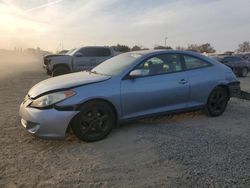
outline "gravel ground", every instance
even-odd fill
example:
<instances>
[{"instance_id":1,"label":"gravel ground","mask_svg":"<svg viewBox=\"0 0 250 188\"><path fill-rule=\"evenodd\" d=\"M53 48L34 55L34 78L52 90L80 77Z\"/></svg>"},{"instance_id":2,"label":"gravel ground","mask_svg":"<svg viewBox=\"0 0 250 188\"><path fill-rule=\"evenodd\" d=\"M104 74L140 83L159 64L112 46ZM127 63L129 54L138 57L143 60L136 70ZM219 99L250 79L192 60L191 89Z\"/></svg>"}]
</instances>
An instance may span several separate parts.
<instances>
[{"instance_id":1,"label":"gravel ground","mask_svg":"<svg viewBox=\"0 0 250 188\"><path fill-rule=\"evenodd\" d=\"M0 78L0 130L0 187L131 187L250 187L250 101L238 99L231 99L225 113L221 117L209 118L200 111L176 115L142 120L123 125L113 131L109 137L102 141L94 143L85 143L80 141L71 134L64 140L57 141L53 140L43 140L30 135L21 127L18 112L19 105L30 87L39 81L47 78L39 63L25 61L25 64L8 64L8 72L2 67ZM250 92L250 75L246 78L240 79L243 89Z\"/></svg>"}]
</instances>

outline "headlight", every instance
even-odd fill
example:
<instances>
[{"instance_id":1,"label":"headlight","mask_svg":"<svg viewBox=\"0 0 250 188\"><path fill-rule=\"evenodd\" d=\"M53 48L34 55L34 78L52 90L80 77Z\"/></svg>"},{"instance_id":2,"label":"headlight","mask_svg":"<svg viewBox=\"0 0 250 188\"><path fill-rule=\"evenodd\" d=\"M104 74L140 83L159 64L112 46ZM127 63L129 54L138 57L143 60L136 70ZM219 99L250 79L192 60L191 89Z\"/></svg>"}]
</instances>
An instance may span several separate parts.
<instances>
[{"instance_id":1,"label":"headlight","mask_svg":"<svg viewBox=\"0 0 250 188\"><path fill-rule=\"evenodd\" d=\"M66 99L76 94L74 93L76 92L74 92L70 90L66 91L65 91L53 93L42 96L37 99L33 100L33 101L30 106L32 107L36 107L40 108L47 107L61 101Z\"/></svg>"}]
</instances>

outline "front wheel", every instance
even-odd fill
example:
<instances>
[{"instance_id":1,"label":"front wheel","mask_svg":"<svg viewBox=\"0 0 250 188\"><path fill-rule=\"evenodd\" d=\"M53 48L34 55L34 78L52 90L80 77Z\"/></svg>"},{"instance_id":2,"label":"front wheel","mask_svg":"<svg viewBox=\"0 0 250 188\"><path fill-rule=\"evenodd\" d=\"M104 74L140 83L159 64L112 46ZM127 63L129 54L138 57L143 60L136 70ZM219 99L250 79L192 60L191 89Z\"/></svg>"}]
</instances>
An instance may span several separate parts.
<instances>
[{"instance_id":1,"label":"front wheel","mask_svg":"<svg viewBox=\"0 0 250 188\"><path fill-rule=\"evenodd\" d=\"M71 127L73 132L79 139L87 142L91 142L98 141L106 137L111 131L115 124L115 115L113 110L111 106L105 102L99 101L92 101L94 102L89 102L83 105L80 112L73 120Z\"/></svg>"},{"instance_id":2,"label":"front wheel","mask_svg":"<svg viewBox=\"0 0 250 188\"><path fill-rule=\"evenodd\" d=\"M208 114L208 115L213 116L213 117L221 115L225 111L228 101L229 97L228 93L226 89L222 87L216 87L211 93L208 99L206 106L206 110Z\"/></svg>"}]
</instances>

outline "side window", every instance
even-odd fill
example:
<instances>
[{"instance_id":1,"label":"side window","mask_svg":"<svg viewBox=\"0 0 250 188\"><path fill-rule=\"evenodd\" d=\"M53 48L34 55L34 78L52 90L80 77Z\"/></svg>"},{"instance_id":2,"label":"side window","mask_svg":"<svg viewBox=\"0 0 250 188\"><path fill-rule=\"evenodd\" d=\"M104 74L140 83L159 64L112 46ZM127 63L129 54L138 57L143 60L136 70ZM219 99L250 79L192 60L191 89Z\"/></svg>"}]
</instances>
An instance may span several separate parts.
<instances>
[{"instance_id":1,"label":"side window","mask_svg":"<svg viewBox=\"0 0 250 188\"><path fill-rule=\"evenodd\" d=\"M181 63L180 56L176 54L165 54L163 55L158 55L149 59L145 61L136 68L136 69L140 69L143 70L145 76L151 76L161 74L176 72L181 71L182 69Z\"/></svg>"},{"instance_id":2,"label":"side window","mask_svg":"<svg viewBox=\"0 0 250 188\"><path fill-rule=\"evenodd\" d=\"M237 62L243 60L239 57L235 57L233 58L234 62Z\"/></svg>"},{"instance_id":3,"label":"side window","mask_svg":"<svg viewBox=\"0 0 250 188\"><path fill-rule=\"evenodd\" d=\"M226 62L234 62L234 59L230 57L225 57L224 60Z\"/></svg>"},{"instance_id":4,"label":"side window","mask_svg":"<svg viewBox=\"0 0 250 188\"><path fill-rule=\"evenodd\" d=\"M111 54L110 50L107 48L84 48L79 51L83 54L83 57L101 57L110 56Z\"/></svg>"},{"instance_id":5,"label":"side window","mask_svg":"<svg viewBox=\"0 0 250 188\"><path fill-rule=\"evenodd\" d=\"M97 50L94 48L85 48L85 57L93 57L97 56Z\"/></svg>"},{"instance_id":6,"label":"side window","mask_svg":"<svg viewBox=\"0 0 250 188\"><path fill-rule=\"evenodd\" d=\"M111 56L111 54L110 49L106 48L100 48L98 49L97 50L97 56L101 57L110 56Z\"/></svg>"},{"instance_id":7,"label":"side window","mask_svg":"<svg viewBox=\"0 0 250 188\"><path fill-rule=\"evenodd\" d=\"M184 59L186 66L186 67L188 70L193 69L205 67L209 66L209 64L208 63L197 58L192 56L184 55Z\"/></svg>"},{"instance_id":8,"label":"side window","mask_svg":"<svg viewBox=\"0 0 250 188\"><path fill-rule=\"evenodd\" d=\"M81 52L83 57L93 57L94 55L94 50L91 48L83 48L80 50L78 51Z\"/></svg>"},{"instance_id":9,"label":"side window","mask_svg":"<svg viewBox=\"0 0 250 188\"><path fill-rule=\"evenodd\" d=\"M239 57L225 57L224 60L224 62L236 62L241 61L241 58Z\"/></svg>"}]
</instances>

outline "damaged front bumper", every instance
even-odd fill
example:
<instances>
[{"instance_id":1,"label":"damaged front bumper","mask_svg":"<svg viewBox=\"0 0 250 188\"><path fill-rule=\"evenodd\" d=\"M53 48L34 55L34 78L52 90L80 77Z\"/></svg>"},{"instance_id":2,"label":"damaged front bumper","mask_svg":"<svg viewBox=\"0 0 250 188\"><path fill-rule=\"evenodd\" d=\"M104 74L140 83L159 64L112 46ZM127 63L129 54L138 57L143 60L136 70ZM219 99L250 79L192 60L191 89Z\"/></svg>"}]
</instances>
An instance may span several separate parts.
<instances>
[{"instance_id":1,"label":"damaged front bumper","mask_svg":"<svg viewBox=\"0 0 250 188\"><path fill-rule=\"evenodd\" d=\"M59 111L53 108L51 109L46 109L44 110L33 108L26 105L30 102L28 101L21 104L20 107L19 113L21 117L21 123L24 128L30 133L39 137L45 138L56 139L60 139L64 138L66 131L71 120L78 112L76 111Z\"/></svg>"}]
</instances>

